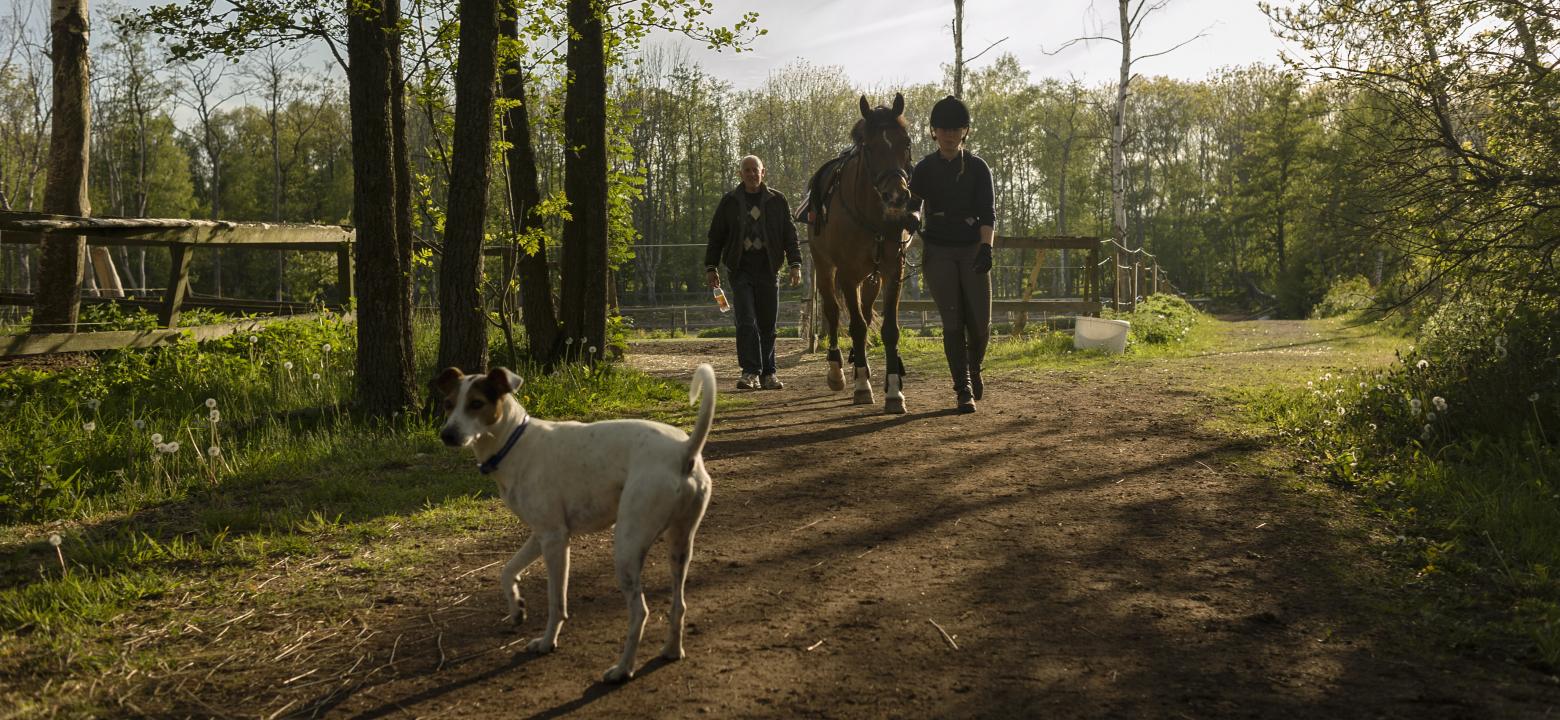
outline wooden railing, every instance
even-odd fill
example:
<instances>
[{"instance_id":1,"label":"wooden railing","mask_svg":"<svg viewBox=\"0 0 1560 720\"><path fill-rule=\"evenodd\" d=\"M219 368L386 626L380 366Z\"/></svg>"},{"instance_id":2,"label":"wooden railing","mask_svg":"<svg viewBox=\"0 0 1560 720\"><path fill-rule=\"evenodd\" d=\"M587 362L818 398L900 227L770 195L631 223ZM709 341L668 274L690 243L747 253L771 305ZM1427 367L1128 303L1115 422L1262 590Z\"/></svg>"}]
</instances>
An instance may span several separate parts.
<instances>
[{"instance_id":1,"label":"wooden railing","mask_svg":"<svg viewBox=\"0 0 1560 720\"><path fill-rule=\"evenodd\" d=\"M997 236L993 245L999 250L1079 250L1088 252L1087 260L1080 269L1084 270L1081 298L1039 298L994 300L992 306L993 312L1040 313L1055 315L1098 315L1103 307L1100 301L1100 275L1099 270L1102 242L1099 238L1075 236ZM936 312L936 303L930 300L901 300L899 306L902 311Z\"/></svg>"},{"instance_id":2,"label":"wooden railing","mask_svg":"<svg viewBox=\"0 0 1560 720\"><path fill-rule=\"evenodd\" d=\"M33 244L50 235L83 236L89 246L167 247L171 257L165 293L159 301L131 300L131 304L155 307L161 328L177 328L180 312L186 305L209 306L238 311L275 312L282 303L234 300L190 302L189 294L189 268L197 248L257 247L272 250L304 250L334 252L337 257L337 295L331 305L345 309L353 295L353 255L354 229L348 226L295 224L249 223L198 220L160 219L90 218L18 212L0 212L0 244ZM33 295L11 293L0 295L0 305L32 305Z\"/></svg>"}]
</instances>

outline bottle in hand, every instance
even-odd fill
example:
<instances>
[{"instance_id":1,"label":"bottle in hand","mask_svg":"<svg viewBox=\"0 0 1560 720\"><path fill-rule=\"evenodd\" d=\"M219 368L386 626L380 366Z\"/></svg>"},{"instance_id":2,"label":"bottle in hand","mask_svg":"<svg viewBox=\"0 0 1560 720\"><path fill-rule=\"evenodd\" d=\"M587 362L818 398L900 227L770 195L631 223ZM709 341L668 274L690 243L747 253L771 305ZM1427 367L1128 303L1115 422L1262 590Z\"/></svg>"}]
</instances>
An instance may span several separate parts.
<instances>
[{"instance_id":1,"label":"bottle in hand","mask_svg":"<svg viewBox=\"0 0 1560 720\"><path fill-rule=\"evenodd\" d=\"M712 295L720 311L723 313L730 311L730 305L722 287L717 286L713 288Z\"/></svg>"}]
</instances>

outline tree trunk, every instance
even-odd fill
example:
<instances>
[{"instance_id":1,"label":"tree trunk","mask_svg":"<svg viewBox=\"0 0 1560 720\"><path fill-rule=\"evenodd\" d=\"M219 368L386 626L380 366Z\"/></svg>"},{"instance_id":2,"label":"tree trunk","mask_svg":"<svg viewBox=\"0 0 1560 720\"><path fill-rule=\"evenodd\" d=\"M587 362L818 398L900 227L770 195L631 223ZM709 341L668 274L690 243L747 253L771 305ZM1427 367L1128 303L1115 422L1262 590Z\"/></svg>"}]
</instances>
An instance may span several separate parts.
<instances>
[{"instance_id":1,"label":"tree trunk","mask_svg":"<svg viewBox=\"0 0 1560 720\"><path fill-rule=\"evenodd\" d=\"M606 131L606 74L603 21L596 3L591 0L569 0L567 13L570 30L567 63L570 79L565 99L565 188L571 216L563 228L562 311L567 356L590 361L589 348L604 349L607 306L608 242L608 205Z\"/></svg>"},{"instance_id":2,"label":"tree trunk","mask_svg":"<svg viewBox=\"0 0 1560 720\"><path fill-rule=\"evenodd\" d=\"M1131 54L1132 35L1129 17L1129 0L1118 0L1122 51L1118 86L1112 120L1111 143L1111 184L1113 235L1114 240L1125 248L1128 241L1125 199L1126 188L1125 167L1125 119L1132 61Z\"/></svg>"},{"instance_id":3,"label":"tree trunk","mask_svg":"<svg viewBox=\"0 0 1560 720\"><path fill-rule=\"evenodd\" d=\"M354 196L353 213L356 230L355 282L358 293L358 351L356 361L358 404L368 414L385 418L416 403L410 359L408 295L403 291L409 256L403 259L398 203L396 137L393 107L398 83L394 51L398 38L394 28L398 20L397 0L377 0L368 6L357 6L348 14L349 98L351 113Z\"/></svg>"},{"instance_id":4,"label":"tree trunk","mask_svg":"<svg viewBox=\"0 0 1560 720\"><path fill-rule=\"evenodd\" d=\"M536 159L530 136L530 123L526 101L524 69L516 58L507 62L501 85L502 96L513 103L505 113L504 132L509 148L506 153L515 234L525 235L541 227L541 219L535 212L542 198L538 184ZM517 259L522 315L532 359L546 366L555 360L560 338L560 327L553 296L551 279L547 264L545 235L538 233L534 253L522 253ZM507 17L500 25L504 36L513 39L518 37L517 19ZM510 0L508 12L514 13L516 3Z\"/></svg>"},{"instance_id":5,"label":"tree trunk","mask_svg":"<svg viewBox=\"0 0 1560 720\"><path fill-rule=\"evenodd\" d=\"M439 274L440 322L438 367L456 367L467 373L483 373L487 363L487 326L482 295L483 261L482 253L490 172L490 145L496 64L498 15L496 0L461 0L459 11L459 54L455 82L455 114L444 248Z\"/></svg>"},{"instance_id":6,"label":"tree trunk","mask_svg":"<svg viewBox=\"0 0 1560 720\"><path fill-rule=\"evenodd\" d=\"M953 96L963 98L964 59L963 58L963 36L964 0L954 0L955 14L953 29L954 50L955 50L953 69Z\"/></svg>"},{"instance_id":7,"label":"tree trunk","mask_svg":"<svg viewBox=\"0 0 1560 720\"><path fill-rule=\"evenodd\" d=\"M417 383L414 344L414 313L413 296L414 274L412 261L414 249L410 156L407 141L405 76L399 33L391 30L393 42L389 43L392 141L394 172L396 185L392 204L395 214L396 259L398 271L394 273L393 302L397 308L399 340L397 362L414 392ZM384 0L388 17L386 28L395 28L401 23L400 4L395 0ZM411 403L417 402L413 393Z\"/></svg>"},{"instance_id":8,"label":"tree trunk","mask_svg":"<svg viewBox=\"0 0 1560 720\"><path fill-rule=\"evenodd\" d=\"M52 0L51 25L53 80L53 114L44 202L44 212L63 215L86 216L91 212L88 189L90 100L89 91L87 0ZM80 294L85 256L85 238L81 236L59 236L50 234L43 237L40 264L40 284L34 311L33 330L39 332L59 331L74 332L79 315Z\"/></svg>"}]
</instances>

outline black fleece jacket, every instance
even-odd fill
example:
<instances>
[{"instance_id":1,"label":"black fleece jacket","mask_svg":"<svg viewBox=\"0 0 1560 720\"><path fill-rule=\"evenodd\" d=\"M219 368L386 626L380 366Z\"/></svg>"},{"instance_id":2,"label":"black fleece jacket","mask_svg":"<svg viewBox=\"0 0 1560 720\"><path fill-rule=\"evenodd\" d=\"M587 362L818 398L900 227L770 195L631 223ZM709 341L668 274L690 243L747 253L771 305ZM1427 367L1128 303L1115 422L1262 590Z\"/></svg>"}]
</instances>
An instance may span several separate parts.
<instances>
[{"instance_id":1,"label":"black fleece jacket","mask_svg":"<svg viewBox=\"0 0 1560 720\"><path fill-rule=\"evenodd\" d=\"M713 268L722 262L730 269L741 268L742 237L743 186L739 185L722 197L713 216L708 233L705 261L706 268ZM761 215L766 237L765 247L772 269L777 272L786 264L801 266L801 257L796 229L792 222L788 201L783 194L762 184L759 191L763 199Z\"/></svg>"}]
</instances>

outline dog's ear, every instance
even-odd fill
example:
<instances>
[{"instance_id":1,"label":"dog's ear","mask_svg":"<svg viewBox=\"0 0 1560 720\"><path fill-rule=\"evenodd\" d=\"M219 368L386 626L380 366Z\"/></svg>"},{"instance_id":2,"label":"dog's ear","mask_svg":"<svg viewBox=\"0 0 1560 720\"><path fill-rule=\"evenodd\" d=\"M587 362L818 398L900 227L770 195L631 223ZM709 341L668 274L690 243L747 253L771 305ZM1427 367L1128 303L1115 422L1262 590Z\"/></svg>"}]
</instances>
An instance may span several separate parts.
<instances>
[{"instance_id":1,"label":"dog's ear","mask_svg":"<svg viewBox=\"0 0 1560 720\"><path fill-rule=\"evenodd\" d=\"M429 383L430 387L446 397L453 395L458 389L464 375L458 368L448 367L443 370Z\"/></svg>"},{"instance_id":2,"label":"dog's ear","mask_svg":"<svg viewBox=\"0 0 1560 720\"><path fill-rule=\"evenodd\" d=\"M490 370L486 378L486 382L495 399L519 389L523 384L523 379L515 373L503 367L498 367Z\"/></svg>"}]
</instances>

